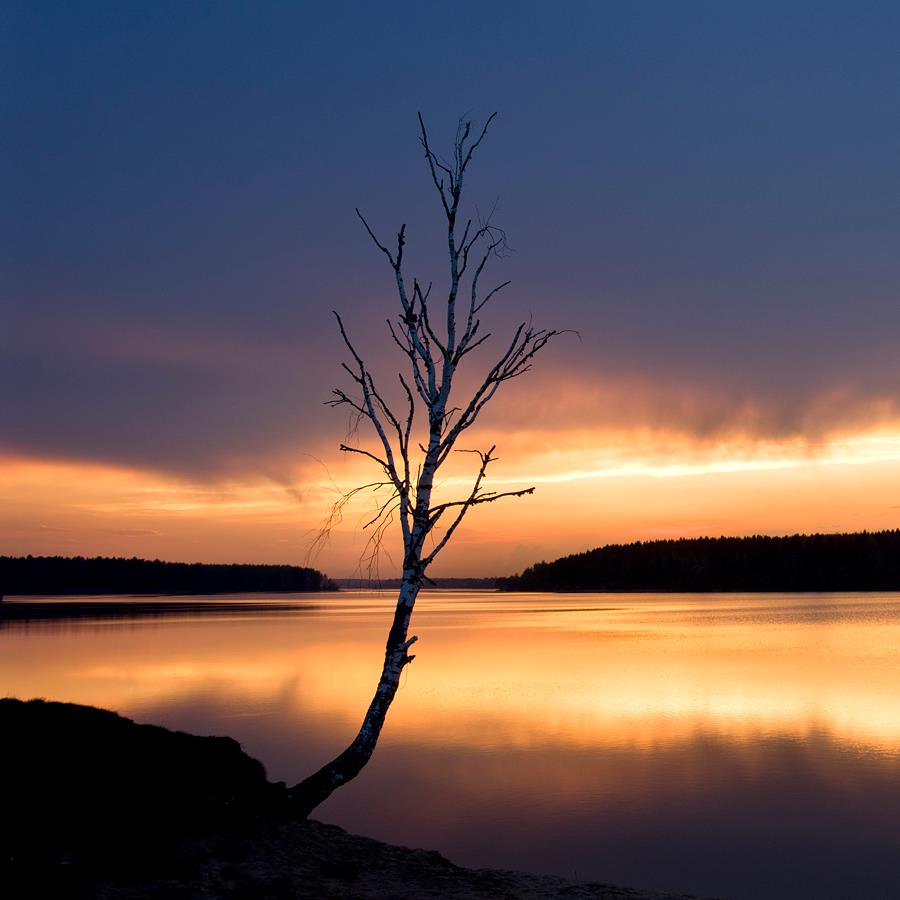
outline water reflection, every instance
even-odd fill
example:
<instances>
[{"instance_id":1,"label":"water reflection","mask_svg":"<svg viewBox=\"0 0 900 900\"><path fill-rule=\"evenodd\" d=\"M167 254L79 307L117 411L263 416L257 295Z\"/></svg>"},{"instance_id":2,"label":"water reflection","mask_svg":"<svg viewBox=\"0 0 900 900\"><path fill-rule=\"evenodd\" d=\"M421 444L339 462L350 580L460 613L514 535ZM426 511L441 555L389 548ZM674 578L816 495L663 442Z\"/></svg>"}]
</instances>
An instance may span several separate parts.
<instances>
[{"instance_id":1,"label":"water reflection","mask_svg":"<svg viewBox=\"0 0 900 900\"><path fill-rule=\"evenodd\" d=\"M6 602L0 603L0 630L30 630L46 622L55 631L63 630L74 621L90 627L117 620L145 621L160 618L194 618L201 616L206 619L215 614L229 618L242 617L258 614L313 612L320 608L316 603L286 602L275 599L259 600L257 596L235 594L215 597L181 598L165 595L138 595L126 597L69 597L32 599L24 597L7 598Z\"/></svg>"},{"instance_id":2,"label":"water reflection","mask_svg":"<svg viewBox=\"0 0 900 900\"><path fill-rule=\"evenodd\" d=\"M437 847L461 863L526 868L656 888L735 897L891 897L900 874L900 595L727 595L707 598L667 595L506 595L436 592L422 595L415 622L421 649L394 704L379 750L363 776L320 809L320 817L395 842ZM295 783L343 747L357 727L379 671L391 596L361 593L210 605L160 617L88 615L28 631L0 630L0 692L105 705L139 719L203 733L230 733L265 762L271 777Z\"/></svg>"}]
</instances>

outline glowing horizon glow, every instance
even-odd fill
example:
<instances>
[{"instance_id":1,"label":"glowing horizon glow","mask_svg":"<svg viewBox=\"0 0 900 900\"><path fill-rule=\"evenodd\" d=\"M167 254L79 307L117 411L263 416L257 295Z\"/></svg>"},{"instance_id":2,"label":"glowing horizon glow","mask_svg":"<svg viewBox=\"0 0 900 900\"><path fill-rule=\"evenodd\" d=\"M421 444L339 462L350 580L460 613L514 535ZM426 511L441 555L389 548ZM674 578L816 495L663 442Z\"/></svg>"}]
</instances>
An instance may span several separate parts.
<instances>
[{"instance_id":1,"label":"glowing horizon glow","mask_svg":"<svg viewBox=\"0 0 900 900\"><path fill-rule=\"evenodd\" d=\"M900 460L900 433L886 432L875 433L832 439L811 449L805 444L798 441L762 444L763 458L714 460L706 462L658 464L646 461L550 474L537 473L514 478L506 477L490 477L494 484L516 484L525 481L541 484L553 484L602 478L645 476L656 478L684 477L743 472L770 471L810 466L847 465L851 466ZM448 483L466 483L464 478L448 479ZM766 457L767 452L773 455Z\"/></svg>"},{"instance_id":2,"label":"glowing horizon glow","mask_svg":"<svg viewBox=\"0 0 900 900\"><path fill-rule=\"evenodd\" d=\"M537 561L610 543L668 537L731 534L874 530L898 527L900 503L900 430L883 429L834 436L818 442L749 440L745 437L705 442L669 434L603 432L595 436L563 433L547 451L525 432L499 434L496 443L510 447L489 473L487 489L539 486L533 497L509 500L473 511L435 568L437 575L504 575ZM339 578L354 573L367 536L361 527L371 507L362 502L347 511L321 555L310 557L310 545L340 492L371 479L371 467L337 453L332 472L307 460L284 479L248 474L207 482L155 472L75 462L8 459L0 463L0 538L7 554L135 555L183 561L311 564ZM470 460L464 455L454 460L438 487L444 495L458 494L470 484ZM389 578L392 562L386 556L379 573Z\"/></svg>"}]
</instances>

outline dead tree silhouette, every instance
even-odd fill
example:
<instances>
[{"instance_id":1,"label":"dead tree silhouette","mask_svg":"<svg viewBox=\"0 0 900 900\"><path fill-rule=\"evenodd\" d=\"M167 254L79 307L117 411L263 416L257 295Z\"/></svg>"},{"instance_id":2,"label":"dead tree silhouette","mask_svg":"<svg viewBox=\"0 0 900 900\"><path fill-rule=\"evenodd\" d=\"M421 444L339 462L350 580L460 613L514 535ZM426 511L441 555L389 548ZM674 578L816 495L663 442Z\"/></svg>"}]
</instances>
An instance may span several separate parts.
<instances>
[{"instance_id":1,"label":"dead tree silhouette","mask_svg":"<svg viewBox=\"0 0 900 900\"><path fill-rule=\"evenodd\" d=\"M420 139L429 172L446 220L449 284L446 300L434 301L431 283L426 286L404 274L405 223L390 248L379 239L358 208L356 212L368 234L393 271L400 308L397 318L388 322L389 334L405 361L397 389L404 412L395 412L350 336L340 315L335 312L338 327L349 356L343 367L354 386L351 393L336 387L330 405L347 408L358 423L369 423L374 434L374 450L341 444L341 451L368 457L384 476L350 493L367 490L387 492L368 524L374 530L376 549L391 521L398 520L403 542L402 580L387 641L381 678L357 735L342 753L289 791L296 814L306 815L359 773L373 753L404 668L414 659L410 649L418 637L408 635L410 620L427 569L451 539L468 512L475 506L532 493L534 487L500 493L484 489L485 478L496 448L466 450L476 456L479 465L466 495L438 502L433 496L436 474L447 461L463 433L472 426L502 385L530 370L534 358L560 331L535 328L529 320L515 326L485 371L479 384L459 402L453 382L468 356L492 336L482 330L481 312L510 281L483 290L482 280L489 262L505 248L505 233L489 220L461 216L460 203L467 171L497 113L492 114L476 134L469 119L460 120L449 160L433 152L423 118L419 114ZM417 414L428 429L420 437L414 434Z\"/></svg>"}]
</instances>

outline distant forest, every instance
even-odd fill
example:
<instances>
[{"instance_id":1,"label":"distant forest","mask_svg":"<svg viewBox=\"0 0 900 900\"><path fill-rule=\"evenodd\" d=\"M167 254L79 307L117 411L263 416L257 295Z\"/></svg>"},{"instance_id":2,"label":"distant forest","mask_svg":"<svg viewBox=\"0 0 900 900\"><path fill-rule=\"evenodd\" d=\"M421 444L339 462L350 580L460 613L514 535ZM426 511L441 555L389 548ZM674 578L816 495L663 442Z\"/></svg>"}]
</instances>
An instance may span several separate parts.
<instances>
[{"instance_id":1,"label":"distant forest","mask_svg":"<svg viewBox=\"0 0 900 900\"><path fill-rule=\"evenodd\" d=\"M498 589L508 591L656 591L691 592L738 591L843 591L900 590L900 530L869 533L796 535L787 537L730 537L666 540L611 545L532 566L516 576L496 579Z\"/></svg>"},{"instance_id":2,"label":"distant forest","mask_svg":"<svg viewBox=\"0 0 900 900\"><path fill-rule=\"evenodd\" d=\"M160 594L191 594L257 592L289 592L338 590L337 585L321 572L311 568L282 565L175 563L135 558L34 557L0 557L0 595Z\"/></svg>"}]
</instances>

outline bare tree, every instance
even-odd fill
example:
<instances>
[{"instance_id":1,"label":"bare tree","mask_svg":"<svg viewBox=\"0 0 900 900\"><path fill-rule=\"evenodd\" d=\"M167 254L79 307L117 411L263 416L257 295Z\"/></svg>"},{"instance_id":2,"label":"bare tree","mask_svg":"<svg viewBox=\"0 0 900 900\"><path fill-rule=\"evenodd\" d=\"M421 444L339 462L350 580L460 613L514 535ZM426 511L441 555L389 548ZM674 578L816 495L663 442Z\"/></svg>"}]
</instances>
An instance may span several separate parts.
<instances>
[{"instance_id":1,"label":"bare tree","mask_svg":"<svg viewBox=\"0 0 900 900\"><path fill-rule=\"evenodd\" d=\"M398 374L403 411L395 411L351 339L338 312L334 316L350 357L343 365L355 388L351 394L335 388L330 405L348 408L357 422L369 422L377 439L372 450L341 444L342 452L364 455L380 468L381 479L351 491L387 489L388 499L380 500L369 525L373 530L376 551L389 523L398 519L403 541L402 580L377 688L357 736L339 756L290 790L296 813L304 816L359 773L372 754L405 666L415 658L409 652L417 637L408 635L411 614L428 568L450 540L471 508L480 505L532 493L534 488L499 493L485 489L484 482L496 448L467 451L475 454L479 465L467 495L438 503L433 497L436 473L447 461L461 435L474 424L501 385L529 371L536 354L561 332L536 328L529 322L519 323L487 369L478 387L460 403L453 392L454 379L467 356L492 336L481 329L481 312L509 282L484 289L481 281L490 259L505 247L505 233L488 220L465 218L459 212L466 171L497 113L492 114L476 134L469 119L459 123L450 159L444 160L432 150L421 113L419 119L421 146L446 220L449 282L446 300L434 303L431 283L424 287L416 278L410 283L403 270L406 226L402 225L391 248L381 242L358 209L357 214L376 247L383 253L393 271L400 307L398 318L387 322L390 336L406 360L405 371ZM413 434L417 412L428 425L421 439Z\"/></svg>"}]
</instances>

